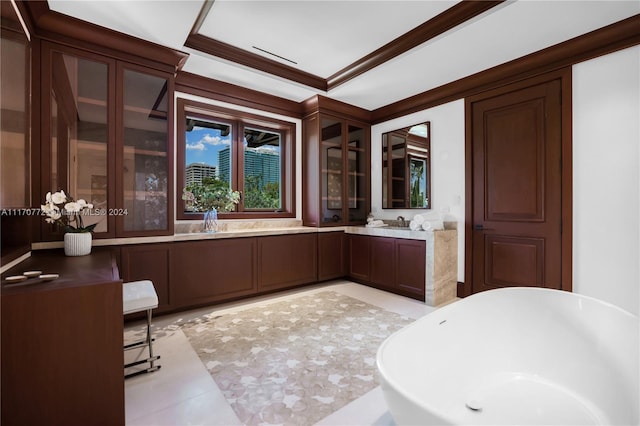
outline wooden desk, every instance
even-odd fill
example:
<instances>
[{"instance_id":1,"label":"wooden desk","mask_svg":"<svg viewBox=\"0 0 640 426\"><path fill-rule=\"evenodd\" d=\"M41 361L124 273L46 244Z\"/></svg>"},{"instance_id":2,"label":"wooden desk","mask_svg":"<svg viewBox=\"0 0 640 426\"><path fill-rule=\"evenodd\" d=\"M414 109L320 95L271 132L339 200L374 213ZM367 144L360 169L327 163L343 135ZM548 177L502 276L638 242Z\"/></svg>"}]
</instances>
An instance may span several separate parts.
<instances>
[{"instance_id":1,"label":"wooden desk","mask_svg":"<svg viewBox=\"0 0 640 426\"><path fill-rule=\"evenodd\" d=\"M1 295L1 425L124 425L123 330L122 299L122 285L113 254L110 249L94 248L91 255L79 257L66 257L62 249L33 252L31 257L3 274ZM48 282L32 278L20 284L7 284L3 278L32 270L60 274L58 279Z\"/></svg>"}]
</instances>

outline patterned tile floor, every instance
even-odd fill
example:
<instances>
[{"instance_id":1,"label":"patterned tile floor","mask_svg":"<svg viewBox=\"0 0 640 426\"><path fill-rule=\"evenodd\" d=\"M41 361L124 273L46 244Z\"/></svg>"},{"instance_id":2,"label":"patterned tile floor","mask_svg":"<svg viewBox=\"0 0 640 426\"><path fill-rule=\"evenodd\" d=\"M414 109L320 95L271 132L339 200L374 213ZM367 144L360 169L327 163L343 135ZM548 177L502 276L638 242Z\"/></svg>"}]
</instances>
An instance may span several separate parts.
<instances>
[{"instance_id":1,"label":"patterned tile floor","mask_svg":"<svg viewBox=\"0 0 640 426\"><path fill-rule=\"evenodd\" d=\"M176 328L170 333L161 333L154 344L154 350L161 355L161 369L155 373L138 376L125 381L126 425L242 425L240 421L181 330ZM241 308L247 308L268 301L279 301L327 290L333 291L408 317L416 319L435 309L418 301L378 290L347 281L340 280L248 300L154 318L154 327L163 328L178 322L187 321L212 312L221 314ZM393 420L387 410L380 387L377 387L316 423L318 425L394 425ZM125 326L125 335L135 334L141 327L141 323L130 323ZM127 352L127 360L137 357L136 350Z\"/></svg>"}]
</instances>

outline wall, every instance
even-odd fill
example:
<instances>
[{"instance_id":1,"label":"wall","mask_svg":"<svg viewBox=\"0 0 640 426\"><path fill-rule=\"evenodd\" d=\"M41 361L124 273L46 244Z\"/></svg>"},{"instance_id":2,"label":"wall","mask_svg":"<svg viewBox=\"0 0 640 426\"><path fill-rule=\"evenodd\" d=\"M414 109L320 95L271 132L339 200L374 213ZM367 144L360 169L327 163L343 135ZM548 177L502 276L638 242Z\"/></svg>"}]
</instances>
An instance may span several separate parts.
<instances>
[{"instance_id":1,"label":"wall","mask_svg":"<svg viewBox=\"0 0 640 426\"><path fill-rule=\"evenodd\" d=\"M458 221L458 281L464 281L464 230L465 208L464 204L465 192L465 148L464 99L449 103L392 120L372 126L371 133L371 176L372 212L376 219L396 219L400 214L408 220L416 214L428 212L430 210L414 209L382 209L382 151L381 142L383 133L427 121L431 121L431 148L432 212L442 214L446 220Z\"/></svg>"},{"instance_id":2,"label":"wall","mask_svg":"<svg viewBox=\"0 0 640 426\"><path fill-rule=\"evenodd\" d=\"M573 288L575 292L605 300L638 315L640 302L640 212L639 208L640 190L639 179L640 157L640 45L573 66Z\"/></svg>"}]
</instances>

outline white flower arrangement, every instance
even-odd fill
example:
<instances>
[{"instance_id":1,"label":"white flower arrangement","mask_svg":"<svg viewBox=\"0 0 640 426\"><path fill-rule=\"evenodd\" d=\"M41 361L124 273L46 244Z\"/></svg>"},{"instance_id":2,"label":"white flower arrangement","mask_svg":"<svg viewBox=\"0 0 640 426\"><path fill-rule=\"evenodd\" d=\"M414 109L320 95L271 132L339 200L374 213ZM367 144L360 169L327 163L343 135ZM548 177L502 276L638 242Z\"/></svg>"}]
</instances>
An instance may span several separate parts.
<instances>
[{"instance_id":1,"label":"white flower arrangement","mask_svg":"<svg viewBox=\"0 0 640 426\"><path fill-rule=\"evenodd\" d=\"M92 210L94 206L83 199L74 200L62 190L54 193L48 192L46 195L45 205L41 205L41 211L47 216L44 220L48 223L55 224L64 228L65 232L80 233L92 232L97 223L85 227L82 218L84 210Z\"/></svg>"}]
</instances>

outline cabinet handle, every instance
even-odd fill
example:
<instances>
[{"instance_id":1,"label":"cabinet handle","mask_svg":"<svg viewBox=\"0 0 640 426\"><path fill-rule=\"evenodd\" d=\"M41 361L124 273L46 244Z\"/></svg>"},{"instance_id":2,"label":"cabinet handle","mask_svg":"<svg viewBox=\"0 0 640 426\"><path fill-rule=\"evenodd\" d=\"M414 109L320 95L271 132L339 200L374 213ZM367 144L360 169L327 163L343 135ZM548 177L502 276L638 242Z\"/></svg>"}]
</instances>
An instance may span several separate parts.
<instances>
[{"instance_id":1,"label":"cabinet handle","mask_svg":"<svg viewBox=\"0 0 640 426\"><path fill-rule=\"evenodd\" d=\"M494 230L490 228L486 228L481 224L478 224L474 225L474 230L479 231L481 231Z\"/></svg>"}]
</instances>

